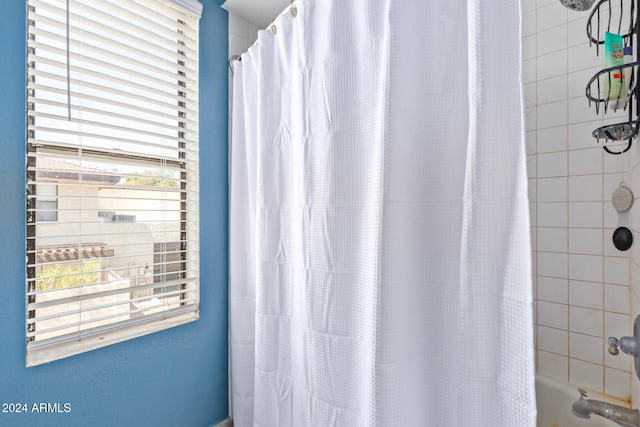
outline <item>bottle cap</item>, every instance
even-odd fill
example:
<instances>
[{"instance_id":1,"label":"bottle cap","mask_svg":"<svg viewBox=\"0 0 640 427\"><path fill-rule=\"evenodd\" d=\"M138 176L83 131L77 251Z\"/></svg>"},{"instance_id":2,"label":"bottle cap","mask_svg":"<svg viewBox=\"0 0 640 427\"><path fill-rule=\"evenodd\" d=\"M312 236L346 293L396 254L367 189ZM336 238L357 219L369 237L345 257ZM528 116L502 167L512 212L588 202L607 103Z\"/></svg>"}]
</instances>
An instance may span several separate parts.
<instances>
[{"instance_id":1,"label":"bottle cap","mask_svg":"<svg viewBox=\"0 0 640 427\"><path fill-rule=\"evenodd\" d=\"M628 46L624 48L624 53L622 54L627 55L631 55L633 54L632 50L632 46Z\"/></svg>"}]
</instances>

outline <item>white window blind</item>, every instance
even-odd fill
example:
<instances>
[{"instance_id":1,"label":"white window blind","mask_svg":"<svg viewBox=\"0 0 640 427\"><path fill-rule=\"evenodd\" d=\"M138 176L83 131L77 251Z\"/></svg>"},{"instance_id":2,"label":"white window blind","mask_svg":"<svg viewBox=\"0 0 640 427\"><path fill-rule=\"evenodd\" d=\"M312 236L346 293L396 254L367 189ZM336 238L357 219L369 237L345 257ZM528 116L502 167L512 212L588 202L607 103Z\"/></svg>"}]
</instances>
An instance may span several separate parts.
<instances>
[{"instance_id":1,"label":"white window blind","mask_svg":"<svg viewBox=\"0 0 640 427\"><path fill-rule=\"evenodd\" d=\"M199 298L198 161L198 21L200 4L194 0L28 0L28 30L27 250L27 365L34 365L197 319ZM55 206L56 221L52 220L51 207Z\"/></svg>"}]
</instances>

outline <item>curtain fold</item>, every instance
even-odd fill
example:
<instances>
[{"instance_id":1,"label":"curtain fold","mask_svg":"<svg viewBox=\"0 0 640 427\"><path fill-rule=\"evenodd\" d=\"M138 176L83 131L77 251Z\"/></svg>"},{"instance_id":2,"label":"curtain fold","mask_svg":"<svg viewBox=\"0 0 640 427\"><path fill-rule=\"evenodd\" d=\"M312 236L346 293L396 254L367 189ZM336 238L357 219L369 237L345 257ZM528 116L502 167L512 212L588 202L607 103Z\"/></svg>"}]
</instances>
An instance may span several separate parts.
<instances>
[{"instance_id":1,"label":"curtain fold","mask_svg":"<svg viewBox=\"0 0 640 427\"><path fill-rule=\"evenodd\" d=\"M232 108L232 143L230 149L231 154L229 212L230 220L229 263L229 313L230 369L232 381L232 412L235 424L241 426L251 426L253 421L255 346L255 319L256 277L255 260L256 182L257 94L257 69L251 54L245 54L243 62L237 61L234 65L234 74L244 78L233 78L233 97L239 102L234 102Z\"/></svg>"},{"instance_id":2,"label":"curtain fold","mask_svg":"<svg viewBox=\"0 0 640 427\"><path fill-rule=\"evenodd\" d=\"M520 54L520 13L518 1L438 1L407 5L397 0L353 1L299 0L297 18L285 13L274 22L277 32L260 31L258 40L234 67L230 234L230 327L233 417L236 426L427 426L432 425L535 426L532 299L528 207L525 166Z\"/></svg>"}]
</instances>

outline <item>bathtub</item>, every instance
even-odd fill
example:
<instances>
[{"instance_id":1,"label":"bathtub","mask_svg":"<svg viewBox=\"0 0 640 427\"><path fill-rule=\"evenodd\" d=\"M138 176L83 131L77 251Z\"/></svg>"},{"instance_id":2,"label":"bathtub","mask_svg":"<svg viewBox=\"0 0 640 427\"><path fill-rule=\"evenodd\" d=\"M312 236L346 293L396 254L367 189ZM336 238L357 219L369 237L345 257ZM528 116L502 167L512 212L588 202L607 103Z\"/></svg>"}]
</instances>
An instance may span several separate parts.
<instances>
[{"instance_id":1,"label":"bathtub","mask_svg":"<svg viewBox=\"0 0 640 427\"><path fill-rule=\"evenodd\" d=\"M590 419L582 419L572 414L571 409L573 402L580 398L577 388L585 388L571 385L572 384L562 383L544 376L538 375L536 379L537 421L537 427L614 427L619 425L600 416L592 415ZM587 398L592 399L600 400L626 407L630 407L628 402L622 401L591 390L586 389L588 393Z\"/></svg>"}]
</instances>

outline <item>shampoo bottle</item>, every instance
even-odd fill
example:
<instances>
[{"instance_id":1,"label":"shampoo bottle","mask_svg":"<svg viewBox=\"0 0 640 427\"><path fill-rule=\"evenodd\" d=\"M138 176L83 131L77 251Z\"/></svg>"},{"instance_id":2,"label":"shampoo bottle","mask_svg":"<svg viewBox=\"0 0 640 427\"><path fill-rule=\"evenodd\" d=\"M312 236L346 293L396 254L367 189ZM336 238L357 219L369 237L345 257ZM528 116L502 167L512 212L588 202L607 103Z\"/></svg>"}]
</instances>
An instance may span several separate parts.
<instances>
[{"instance_id":1,"label":"shampoo bottle","mask_svg":"<svg viewBox=\"0 0 640 427\"><path fill-rule=\"evenodd\" d=\"M616 69L604 75L604 100L609 101L609 106L615 109L625 105L626 101L626 88L625 77L622 69ZM606 32L604 45L605 49L604 64L605 68L620 66L624 65L623 39L620 35L608 32ZM619 101L623 98L621 105Z\"/></svg>"},{"instance_id":2,"label":"shampoo bottle","mask_svg":"<svg viewBox=\"0 0 640 427\"><path fill-rule=\"evenodd\" d=\"M633 72L633 67L627 67L623 69L622 77L623 81L622 92L617 100L615 99L610 102L609 106L615 111L619 108L625 108L628 101L628 92L630 88L631 77ZM628 46L624 48L624 57L623 62L625 65L633 62L632 47Z\"/></svg>"}]
</instances>

